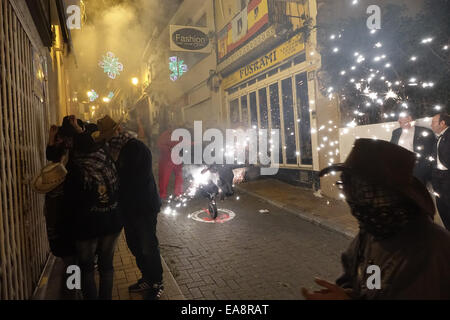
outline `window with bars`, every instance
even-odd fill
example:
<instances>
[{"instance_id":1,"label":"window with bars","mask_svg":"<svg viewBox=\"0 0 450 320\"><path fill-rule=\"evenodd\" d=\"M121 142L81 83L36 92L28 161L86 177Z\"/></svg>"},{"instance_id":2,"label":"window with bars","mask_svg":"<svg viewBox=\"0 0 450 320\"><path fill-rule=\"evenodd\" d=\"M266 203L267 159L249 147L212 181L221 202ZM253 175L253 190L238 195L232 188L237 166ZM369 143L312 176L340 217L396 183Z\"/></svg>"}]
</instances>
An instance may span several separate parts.
<instances>
[{"instance_id":1,"label":"window with bars","mask_svg":"<svg viewBox=\"0 0 450 320\"><path fill-rule=\"evenodd\" d=\"M0 133L0 283L0 300L29 299L37 285L49 252L43 208L43 197L32 191L31 186L33 178L45 164L45 149L47 132L51 114L47 100L48 92L45 82L37 82L42 75L36 74L36 52L18 17L9 0L0 0ZM39 60L44 63L43 71L45 72L45 60L38 56Z\"/></svg>"},{"instance_id":2,"label":"window with bars","mask_svg":"<svg viewBox=\"0 0 450 320\"><path fill-rule=\"evenodd\" d=\"M308 88L307 73L304 72L299 74L291 75L259 87L257 81L255 90L248 82L241 85L241 92L238 88L228 93L232 97L229 102L230 124L240 123L245 124L248 128L267 129L276 129L280 130L279 152L280 158L280 165L291 166L312 166L312 160L311 124Z\"/></svg>"}]
</instances>

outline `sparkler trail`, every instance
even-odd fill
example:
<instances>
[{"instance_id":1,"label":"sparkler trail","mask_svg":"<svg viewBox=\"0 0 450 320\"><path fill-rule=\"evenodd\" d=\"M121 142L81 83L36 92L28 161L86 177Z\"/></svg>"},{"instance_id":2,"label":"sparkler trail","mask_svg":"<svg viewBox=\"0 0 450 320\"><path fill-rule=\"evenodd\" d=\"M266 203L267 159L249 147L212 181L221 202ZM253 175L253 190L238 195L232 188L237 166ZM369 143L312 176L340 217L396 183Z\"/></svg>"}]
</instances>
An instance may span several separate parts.
<instances>
[{"instance_id":1,"label":"sparkler trail","mask_svg":"<svg viewBox=\"0 0 450 320\"><path fill-rule=\"evenodd\" d=\"M203 191L207 193L209 188L217 187L219 196L225 192L219 187L219 174L213 170L211 170L209 166L204 165L200 166L196 165L186 166L187 175L191 177L189 186L183 194L177 197L170 195L166 205L162 210L162 213L169 216L177 216L179 208L185 207L197 196L199 191ZM245 168L234 169L235 175L233 182L233 188L244 180ZM236 196L235 199L239 200L240 196ZM187 218L191 218L190 213Z\"/></svg>"}]
</instances>

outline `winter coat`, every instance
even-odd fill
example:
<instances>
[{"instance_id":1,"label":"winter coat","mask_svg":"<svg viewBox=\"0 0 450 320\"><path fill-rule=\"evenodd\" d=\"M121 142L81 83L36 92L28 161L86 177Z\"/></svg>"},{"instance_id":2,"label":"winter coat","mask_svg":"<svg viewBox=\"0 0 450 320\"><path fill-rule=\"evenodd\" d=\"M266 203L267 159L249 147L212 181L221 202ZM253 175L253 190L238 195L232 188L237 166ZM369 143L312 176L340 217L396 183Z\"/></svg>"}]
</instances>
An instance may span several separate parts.
<instances>
[{"instance_id":1,"label":"winter coat","mask_svg":"<svg viewBox=\"0 0 450 320\"><path fill-rule=\"evenodd\" d=\"M428 217L420 215L411 221L398 234L383 240L377 241L369 234L360 232L350 245L348 249L342 256L342 262L344 269L344 273L335 283L344 288L352 289L352 297L356 299L376 299L387 300L410 299L450 299L450 233L432 222ZM381 277L381 289L369 289L368 284L374 283L368 278L374 275L373 271L368 272L368 268L371 264L380 267Z\"/></svg>"},{"instance_id":2,"label":"winter coat","mask_svg":"<svg viewBox=\"0 0 450 320\"><path fill-rule=\"evenodd\" d=\"M425 184L431 179L431 175L432 163L429 159L433 154L433 150L436 143L435 135L430 129L423 127L418 126L414 126L414 134L413 147L415 152L420 154L421 156L417 158L416 163L414 170L414 175L421 181ZM398 144L403 130L402 128L396 128L392 134L391 143Z\"/></svg>"},{"instance_id":3,"label":"winter coat","mask_svg":"<svg viewBox=\"0 0 450 320\"><path fill-rule=\"evenodd\" d=\"M450 129L447 129L443 134L442 138L440 139L439 146L439 150L437 150L437 144L438 140L436 140L436 144L434 145L433 154L435 160L436 158L436 162L434 164L436 168L437 166L437 159L438 153L439 151L439 159L442 164L447 168L450 169Z\"/></svg>"},{"instance_id":4,"label":"winter coat","mask_svg":"<svg viewBox=\"0 0 450 320\"><path fill-rule=\"evenodd\" d=\"M128 220L134 216L140 216L148 214L153 215L157 214L160 210L161 202L155 181L152 169L152 153L144 143L138 140L133 138L124 145L121 150L116 164L118 169L120 183L119 192L119 203L123 214L124 220Z\"/></svg>"}]
</instances>

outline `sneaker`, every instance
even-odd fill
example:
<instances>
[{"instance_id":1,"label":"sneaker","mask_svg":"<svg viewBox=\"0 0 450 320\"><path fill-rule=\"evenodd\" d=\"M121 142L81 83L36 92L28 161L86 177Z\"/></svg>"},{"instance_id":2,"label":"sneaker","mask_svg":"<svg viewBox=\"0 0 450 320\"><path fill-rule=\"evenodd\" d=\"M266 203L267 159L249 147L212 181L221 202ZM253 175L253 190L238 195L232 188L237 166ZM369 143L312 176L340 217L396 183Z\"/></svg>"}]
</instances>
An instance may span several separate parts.
<instances>
[{"instance_id":1,"label":"sneaker","mask_svg":"<svg viewBox=\"0 0 450 320\"><path fill-rule=\"evenodd\" d=\"M160 283L155 283L150 290L146 291L145 295L145 299L148 300L158 300L161 298L162 294L164 291L164 287L162 282Z\"/></svg>"},{"instance_id":2,"label":"sneaker","mask_svg":"<svg viewBox=\"0 0 450 320\"><path fill-rule=\"evenodd\" d=\"M129 292L141 292L146 291L152 289L152 285L147 282L143 279L139 279L138 282L128 287Z\"/></svg>"}]
</instances>

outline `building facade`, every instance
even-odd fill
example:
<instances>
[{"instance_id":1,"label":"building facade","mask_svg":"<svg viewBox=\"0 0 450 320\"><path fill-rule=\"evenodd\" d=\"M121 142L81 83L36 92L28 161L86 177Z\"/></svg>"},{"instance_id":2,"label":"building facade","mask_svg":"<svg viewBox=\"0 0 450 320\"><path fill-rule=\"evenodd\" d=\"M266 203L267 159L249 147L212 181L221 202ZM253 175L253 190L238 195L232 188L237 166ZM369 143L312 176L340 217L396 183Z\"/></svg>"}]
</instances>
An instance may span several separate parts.
<instances>
[{"instance_id":1,"label":"building facade","mask_svg":"<svg viewBox=\"0 0 450 320\"><path fill-rule=\"evenodd\" d=\"M202 120L207 127L214 127L219 125L222 118L219 84L213 82L216 70L216 48L213 41L214 29L214 7L212 1L196 0L185 0L180 5L165 27L161 32L155 32L148 44L144 56L143 71L144 75L143 79L147 84L145 91L149 98L150 113L153 135L158 134L163 125L169 121L178 126L184 125L189 126L196 120ZM175 30L186 29L192 33L196 29L200 30L205 41L209 43L206 49L200 50L195 50L175 48L170 43ZM185 65L184 69L176 78L171 64L176 66Z\"/></svg>"},{"instance_id":2,"label":"building facade","mask_svg":"<svg viewBox=\"0 0 450 320\"><path fill-rule=\"evenodd\" d=\"M159 133L158 126L167 121L180 125L187 122L190 127L195 120L203 121L203 128L229 128L238 126L259 129L280 130L279 171L275 178L314 190L322 190L325 194L334 195L333 182L318 177L318 172L339 156L338 102L334 99L330 100L320 94L317 74L321 67L320 54L317 47L317 37L315 29L317 10L316 0L293 1L263 0L187 0L182 2L164 30L155 31L147 46L143 61L143 79L146 83L153 134ZM205 28L212 46L212 50L207 53L179 51L172 50L170 25L177 26ZM177 80L170 79L169 62L172 57L186 65L187 69ZM333 146L329 149L323 148L325 140ZM327 131L322 130L326 123Z\"/></svg>"},{"instance_id":3,"label":"building facade","mask_svg":"<svg viewBox=\"0 0 450 320\"><path fill-rule=\"evenodd\" d=\"M64 72L64 63L68 55L69 34L65 27L62 1L32 0L0 0L0 232L0 300L23 299L30 299L38 284L43 270L49 257L49 249L43 210L44 198L31 190L32 180L46 163L45 150L50 125L59 121L67 109L67 83Z\"/></svg>"},{"instance_id":4,"label":"building facade","mask_svg":"<svg viewBox=\"0 0 450 320\"><path fill-rule=\"evenodd\" d=\"M280 170L276 177L290 183L316 190L322 187L317 172L328 163L324 156L319 152L322 133L320 129L323 123L336 121L337 113L336 105L322 96L318 90L317 73L320 68L320 55L317 49L316 32L310 27L315 25L317 13L316 1L277 1L267 0L231 1L215 1L216 28L218 32L218 71L222 77L222 97L223 113L229 126L238 123L249 128L279 130L280 134L279 166ZM326 133L327 139L337 139L338 127Z\"/></svg>"}]
</instances>

